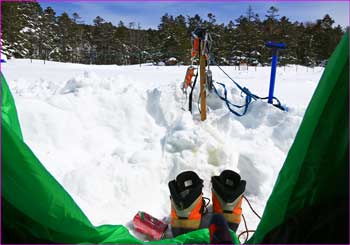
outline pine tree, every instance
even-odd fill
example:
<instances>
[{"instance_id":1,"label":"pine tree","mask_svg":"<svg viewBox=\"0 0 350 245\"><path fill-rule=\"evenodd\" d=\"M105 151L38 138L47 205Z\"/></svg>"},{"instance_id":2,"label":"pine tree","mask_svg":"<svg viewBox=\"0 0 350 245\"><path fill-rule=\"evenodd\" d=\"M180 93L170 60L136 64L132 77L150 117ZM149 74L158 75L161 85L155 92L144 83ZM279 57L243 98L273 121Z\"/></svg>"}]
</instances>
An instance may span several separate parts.
<instances>
[{"instance_id":1,"label":"pine tree","mask_svg":"<svg viewBox=\"0 0 350 245\"><path fill-rule=\"evenodd\" d=\"M317 62L328 59L332 52L333 52L333 48L336 46L340 39L341 38L338 38L342 35L338 35L342 32L337 28L333 29L332 25L334 24L334 20L327 14L328 15L325 15L323 19L317 20L316 24L314 26L315 39L314 44L315 45L317 50L318 50L317 55Z\"/></svg>"},{"instance_id":2,"label":"pine tree","mask_svg":"<svg viewBox=\"0 0 350 245\"><path fill-rule=\"evenodd\" d=\"M13 57L24 57L27 55L27 51L25 47L25 42L23 33L21 31L24 26L24 19L21 14L20 5L22 3L14 2L1 2L2 22L2 35L1 37L2 51L0 51L9 57L15 56Z\"/></svg>"},{"instance_id":3,"label":"pine tree","mask_svg":"<svg viewBox=\"0 0 350 245\"><path fill-rule=\"evenodd\" d=\"M278 13L278 8L271 6L267 12L267 15L265 15L266 19L263 24L264 28L264 34L265 32L264 40L267 41L272 41L277 42L279 38L280 34L279 32L280 30L278 27L278 21L277 17L279 16Z\"/></svg>"},{"instance_id":4,"label":"pine tree","mask_svg":"<svg viewBox=\"0 0 350 245\"><path fill-rule=\"evenodd\" d=\"M53 59L54 56L57 51L56 46L59 41L59 38L57 34L56 14L54 10L50 7L47 7L44 11L41 20L41 34L42 44L44 52L44 58L47 59L51 59L51 55Z\"/></svg>"},{"instance_id":5,"label":"pine tree","mask_svg":"<svg viewBox=\"0 0 350 245\"><path fill-rule=\"evenodd\" d=\"M241 16L236 20L237 24L237 37L239 41L236 45L235 50L236 55L238 60L246 63L256 65L260 62L261 50L262 46L261 39L261 33L259 29L260 21L258 14L255 14L250 5L245 16Z\"/></svg>"},{"instance_id":6,"label":"pine tree","mask_svg":"<svg viewBox=\"0 0 350 245\"><path fill-rule=\"evenodd\" d=\"M38 3L32 2L23 2L20 6L22 12L22 16L25 17L24 22L24 28L20 31L24 34L24 38L28 41L29 51L29 55L33 58L44 59L44 49L43 42L44 38L42 34L42 22L43 12L41 7Z\"/></svg>"},{"instance_id":7,"label":"pine tree","mask_svg":"<svg viewBox=\"0 0 350 245\"><path fill-rule=\"evenodd\" d=\"M265 41L286 42L287 50L281 53L280 64L291 63L310 65L322 64L330 55L345 31L339 25L334 27L334 21L329 15L325 15L322 19L307 23L291 22L286 16L279 18L277 7L272 6L268 9L265 19L260 19L250 6L245 14L236 19L236 24L231 20L227 25L218 23L213 13L209 13L204 21L198 14L185 17L181 15L174 17L168 14L163 15L158 29L143 30L140 23L132 22L126 27L122 21L116 26L99 16L95 17L93 25L83 23L78 13L73 13L71 18L66 12L57 17L55 11L49 7L43 10L38 2L5 2L1 4L2 10L2 34L1 38L2 52L9 57L47 59L72 62L106 64L132 64L141 62L158 62L175 56L179 62L190 63L191 33L198 27L207 28L213 39L211 51L219 64L237 64L243 60L249 64L270 64L271 50L265 47Z\"/></svg>"},{"instance_id":8,"label":"pine tree","mask_svg":"<svg viewBox=\"0 0 350 245\"><path fill-rule=\"evenodd\" d=\"M20 58L25 57L33 57L31 56L39 57L41 52L40 21L42 10L39 4L35 2L22 2L14 3L6 2L1 5L3 13L2 22L3 20L3 34L2 38L3 50L4 53L11 57L12 56Z\"/></svg>"},{"instance_id":9,"label":"pine tree","mask_svg":"<svg viewBox=\"0 0 350 245\"><path fill-rule=\"evenodd\" d=\"M83 37L84 35L84 26L83 26L81 21L80 20L81 18L78 13L76 13L76 12L72 14L71 23L70 21L71 27L71 33L70 31L71 39L70 37L71 42L70 45L72 49L72 62L81 62L81 61L86 54L85 55L86 50L85 46L90 46L89 42L84 41Z\"/></svg>"},{"instance_id":10,"label":"pine tree","mask_svg":"<svg viewBox=\"0 0 350 245\"><path fill-rule=\"evenodd\" d=\"M284 65L289 64L294 62L294 59L293 50L295 50L295 46L294 48L295 43L290 41L292 41L290 34L292 33L293 29L292 30L293 25L286 16L282 16L284 17L281 17L278 23L278 29L280 30L279 33L278 42L281 42L287 45L287 49L285 50L280 50L279 61L279 65Z\"/></svg>"},{"instance_id":11,"label":"pine tree","mask_svg":"<svg viewBox=\"0 0 350 245\"><path fill-rule=\"evenodd\" d=\"M161 18L161 22L158 28L160 33L161 38L163 42L161 48L161 52L163 53L163 57L162 57L164 60L168 59L172 57L179 58L179 52L178 54L180 44L176 38L175 21L172 15L168 15L167 13Z\"/></svg>"},{"instance_id":12,"label":"pine tree","mask_svg":"<svg viewBox=\"0 0 350 245\"><path fill-rule=\"evenodd\" d=\"M57 58L61 61L65 61L63 62L71 61L72 63L73 57L73 51L74 36L72 31L74 24L73 20L72 20L66 12L63 12L57 19L59 37L60 41L57 45L59 52L58 51L59 56Z\"/></svg>"},{"instance_id":13,"label":"pine tree","mask_svg":"<svg viewBox=\"0 0 350 245\"><path fill-rule=\"evenodd\" d=\"M176 54L178 60L187 63L191 62L190 61L191 42L191 38L188 34L187 30L186 21L185 17L183 15L179 15L174 19L175 28L174 32L175 38L177 45L178 50Z\"/></svg>"}]
</instances>

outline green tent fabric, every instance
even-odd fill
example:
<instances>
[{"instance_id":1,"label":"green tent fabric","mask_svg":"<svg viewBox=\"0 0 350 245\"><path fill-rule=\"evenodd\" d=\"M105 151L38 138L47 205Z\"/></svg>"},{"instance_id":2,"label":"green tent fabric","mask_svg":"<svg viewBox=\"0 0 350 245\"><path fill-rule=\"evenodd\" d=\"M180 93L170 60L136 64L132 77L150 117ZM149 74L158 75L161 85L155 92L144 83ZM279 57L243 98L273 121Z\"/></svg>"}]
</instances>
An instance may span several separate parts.
<instances>
[{"instance_id":1,"label":"green tent fabric","mask_svg":"<svg viewBox=\"0 0 350 245\"><path fill-rule=\"evenodd\" d=\"M28 146L24 143L13 98L4 77L1 74L2 92L2 162L2 243L9 243L128 243L139 244L144 242L137 239L130 234L127 228L121 225L103 225L95 228L71 197L39 161ZM170 239L166 239L152 243L182 244L187 243L209 243L209 234L208 229L202 229ZM236 235L232 233L235 243L239 243Z\"/></svg>"},{"instance_id":2,"label":"green tent fabric","mask_svg":"<svg viewBox=\"0 0 350 245\"><path fill-rule=\"evenodd\" d=\"M302 208L331 201L333 201L335 210L340 199L348 202L349 194L349 170L348 166L349 142L349 109L348 105L349 77L349 34L346 33L329 60L327 66L313 95L295 139L273 189L265 208L264 213L255 233L248 243L262 243L267 233L293 216ZM325 210L325 212L332 212L332 210Z\"/></svg>"},{"instance_id":3,"label":"green tent fabric","mask_svg":"<svg viewBox=\"0 0 350 245\"><path fill-rule=\"evenodd\" d=\"M2 108L1 106L2 114L2 121L6 122L9 126L10 124L13 131L14 131L21 140L23 140L23 138L18 118L17 113L16 107L14 105L14 100L6 82L2 82L6 80L5 79L1 73L1 77L2 95L1 93L2 99Z\"/></svg>"}]
</instances>

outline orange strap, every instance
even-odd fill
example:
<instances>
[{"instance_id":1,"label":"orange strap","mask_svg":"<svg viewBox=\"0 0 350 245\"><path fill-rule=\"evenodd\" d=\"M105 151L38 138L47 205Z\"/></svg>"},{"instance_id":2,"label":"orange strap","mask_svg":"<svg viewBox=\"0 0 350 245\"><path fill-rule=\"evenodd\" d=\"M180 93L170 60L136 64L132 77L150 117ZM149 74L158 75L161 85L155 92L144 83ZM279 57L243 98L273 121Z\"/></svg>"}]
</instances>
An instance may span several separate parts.
<instances>
[{"instance_id":1,"label":"orange strap","mask_svg":"<svg viewBox=\"0 0 350 245\"><path fill-rule=\"evenodd\" d=\"M199 38L195 37L197 38L194 38L193 42L193 46L191 54L192 58L196 56L199 51Z\"/></svg>"},{"instance_id":2,"label":"orange strap","mask_svg":"<svg viewBox=\"0 0 350 245\"><path fill-rule=\"evenodd\" d=\"M184 89L186 89L191 86L192 80L193 75L194 77L194 72L195 68L193 67L188 67L188 69L187 69L184 81L184 86L183 84Z\"/></svg>"}]
</instances>

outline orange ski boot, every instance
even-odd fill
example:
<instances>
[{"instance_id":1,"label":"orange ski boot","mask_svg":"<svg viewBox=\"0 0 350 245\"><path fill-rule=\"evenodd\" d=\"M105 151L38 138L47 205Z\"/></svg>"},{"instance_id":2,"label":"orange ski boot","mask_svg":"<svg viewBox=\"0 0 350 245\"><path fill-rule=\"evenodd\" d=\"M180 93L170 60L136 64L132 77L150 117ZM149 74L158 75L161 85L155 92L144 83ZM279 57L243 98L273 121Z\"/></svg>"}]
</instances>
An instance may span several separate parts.
<instances>
[{"instance_id":1,"label":"orange ski boot","mask_svg":"<svg viewBox=\"0 0 350 245\"><path fill-rule=\"evenodd\" d=\"M195 172L189 171L185 171L178 175L175 180L170 181L168 185L170 190L171 208L171 226L172 232L174 237L178 235L182 234L198 229L200 225L205 203L202 196L203 181Z\"/></svg>"},{"instance_id":2,"label":"orange ski boot","mask_svg":"<svg viewBox=\"0 0 350 245\"><path fill-rule=\"evenodd\" d=\"M213 213L217 213L222 214L225 218L229 226L232 230L236 232L239 225L241 221L242 211L241 205L242 201L243 192L245 191L246 181L241 179L240 175L233 171L229 170L225 170L218 176L212 176L211 180L212 184L212 195L213 209Z\"/></svg>"}]
</instances>

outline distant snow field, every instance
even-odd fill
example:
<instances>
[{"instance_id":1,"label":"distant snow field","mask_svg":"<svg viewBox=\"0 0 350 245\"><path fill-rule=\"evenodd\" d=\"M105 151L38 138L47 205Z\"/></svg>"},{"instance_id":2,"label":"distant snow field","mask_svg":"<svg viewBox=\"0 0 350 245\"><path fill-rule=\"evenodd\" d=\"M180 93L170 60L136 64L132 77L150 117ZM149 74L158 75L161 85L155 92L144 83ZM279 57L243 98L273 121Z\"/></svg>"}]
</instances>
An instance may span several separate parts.
<instances>
[{"instance_id":1,"label":"distant snow field","mask_svg":"<svg viewBox=\"0 0 350 245\"><path fill-rule=\"evenodd\" d=\"M289 66L277 68L275 94L288 108L288 112L284 112L264 102L258 101L251 103L247 114L240 118L231 114L224 103L212 94L208 95L208 113L206 122L200 122L197 107L198 90L195 94L194 115L181 109L189 107L180 89L187 66L153 66L148 64L127 66L105 65L84 65L41 61L37 60L15 59L2 64L2 70L14 96L25 141L48 170L72 196L94 225L107 224L122 224L128 226L134 235L145 238L132 229L132 219L138 210L145 211L160 219L169 221L170 207L168 183L184 170L195 170L204 181L204 196L211 197L210 176L219 175L224 168L236 171L247 181L246 195L257 212L262 215L267 200L303 117L306 108L324 69ZM222 68L243 86L249 87L250 92L267 97L270 77L270 67L251 67L241 72L233 67ZM212 67L213 80L225 83L229 90L229 98L237 104L245 101L229 79L216 67ZM249 229L255 229L259 221L250 210L247 204L243 201L243 211ZM245 230L242 221L237 233Z\"/></svg>"}]
</instances>

